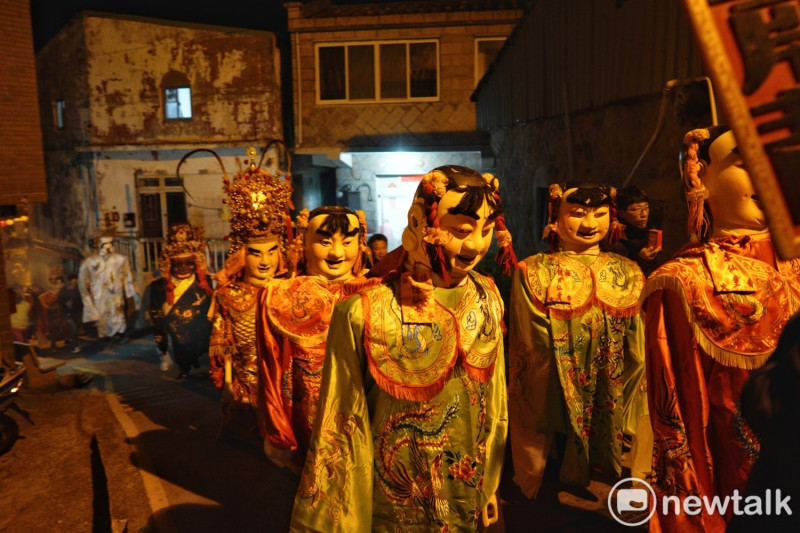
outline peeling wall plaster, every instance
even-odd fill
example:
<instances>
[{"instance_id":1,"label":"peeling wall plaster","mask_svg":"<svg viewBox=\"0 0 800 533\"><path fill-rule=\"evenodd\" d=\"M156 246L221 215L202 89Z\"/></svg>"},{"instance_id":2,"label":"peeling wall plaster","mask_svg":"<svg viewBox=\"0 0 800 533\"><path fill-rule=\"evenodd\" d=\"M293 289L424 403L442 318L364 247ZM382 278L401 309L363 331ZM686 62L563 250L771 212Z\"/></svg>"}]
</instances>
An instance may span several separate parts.
<instances>
[{"instance_id":1,"label":"peeling wall plaster","mask_svg":"<svg viewBox=\"0 0 800 533\"><path fill-rule=\"evenodd\" d=\"M264 32L234 32L156 24L112 18L89 17L84 20L91 110L91 144L123 144L147 142L190 141L194 139L222 141L250 138L267 138L279 136L282 131L280 104L280 80L275 77L276 44L274 35ZM166 121L163 112L162 79L169 71L179 71L188 77L192 91L192 121Z\"/></svg>"}]
</instances>

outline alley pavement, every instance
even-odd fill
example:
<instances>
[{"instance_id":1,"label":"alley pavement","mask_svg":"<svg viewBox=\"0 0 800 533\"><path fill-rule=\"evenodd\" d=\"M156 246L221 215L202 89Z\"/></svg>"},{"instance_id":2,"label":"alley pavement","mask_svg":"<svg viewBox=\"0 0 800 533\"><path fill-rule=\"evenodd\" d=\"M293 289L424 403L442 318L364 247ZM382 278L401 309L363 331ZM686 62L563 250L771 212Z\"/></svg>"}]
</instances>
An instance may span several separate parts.
<instances>
[{"instance_id":1,"label":"alley pavement","mask_svg":"<svg viewBox=\"0 0 800 533\"><path fill-rule=\"evenodd\" d=\"M18 422L21 436L8 453L0 457L0 532L200 532L287 532L298 478L288 470L275 467L266 459L256 439L223 440L218 437L221 418L219 395L209 383L207 358L185 379L177 380L178 368L161 371L153 337L145 329L122 344L100 340L81 340L82 353L74 354L68 349L39 351L43 363L63 364L51 372L49 381L36 387L25 387L16 402L20 410L7 413ZM606 498L613 480L595 479L586 490L571 490L547 480L537 500L526 500L511 482L511 471L507 467L501 485L502 521L492 531L524 532L637 531L616 523L609 515ZM92 381L81 385L87 375Z\"/></svg>"}]
</instances>

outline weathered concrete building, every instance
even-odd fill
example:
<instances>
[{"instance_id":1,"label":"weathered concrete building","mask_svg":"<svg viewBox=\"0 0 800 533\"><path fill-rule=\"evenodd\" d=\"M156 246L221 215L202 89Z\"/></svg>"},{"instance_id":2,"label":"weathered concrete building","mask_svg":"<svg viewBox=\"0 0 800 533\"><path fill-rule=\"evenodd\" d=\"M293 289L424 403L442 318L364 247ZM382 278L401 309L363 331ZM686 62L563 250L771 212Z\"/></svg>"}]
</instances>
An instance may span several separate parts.
<instances>
[{"instance_id":1,"label":"weathered concrete building","mask_svg":"<svg viewBox=\"0 0 800 533\"><path fill-rule=\"evenodd\" d=\"M0 365L12 366L15 359L12 343L10 312L15 303L9 299L8 287L14 285L15 280L8 276L6 267L14 252L9 246L17 246L27 242L27 216L25 205L34 202L45 202L47 198L41 133L39 129L39 112L35 89L37 85L29 4L28 0L3 0L0 5L0 72L4 73L0 82L0 149L0 158L4 163L4 171L0 176L0 272Z\"/></svg>"},{"instance_id":2,"label":"weathered concrete building","mask_svg":"<svg viewBox=\"0 0 800 533\"><path fill-rule=\"evenodd\" d=\"M629 183L647 190L654 215L662 218L665 251L670 254L688 240L686 225L687 212L679 177L678 155L684 132L694 128L712 124L713 92L711 100L700 56L679 3L673 0L540 0L525 15L474 94L478 128L489 131L497 162L497 171L505 183L504 201L518 254L521 258L541 249L549 184L574 179L584 179L619 186Z\"/></svg>"},{"instance_id":3,"label":"weathered concrete building","mask_svg":"<svg viewBox=\"0 0 800 533\"><path fill-rule=\"evenodd\" d=\"M460 164L486 171L494 164L486 133L476 131L475 106L469 96L523 13L522 0L447 0L432 2L396 2L353 5L332 5L328 0L317 0L286 3L292 49L294 122L295 188L302 189L311 206L334 203L365 210L370 231L387 234L391 247L398 245L411 197L422 174L441 164Z\"/></svg>"},{"instance_id":4,"label":"weathered concrete building","mask_svg":"<svg viewBox=\"0 0 800 533\"><path fill-rule=\"evenodd\" d=\"M152 276L157 249L170 223L184 221L203 226L212 243L228 232L222 209L222 172L214 156L206 151L189 158L180 170L182 180L176 176L176 165L185 154L200 147L216 151L230 175L243 166L249 146L264 147L270 139L282 138L280 59L273 33L86 12L77 16L37 53L39 92L50 202L36 210L34 236L45 245L89 254L88 239L101 223L116 226L120 251L129 255L141 288Z\"/></svg>"}]
</instances>

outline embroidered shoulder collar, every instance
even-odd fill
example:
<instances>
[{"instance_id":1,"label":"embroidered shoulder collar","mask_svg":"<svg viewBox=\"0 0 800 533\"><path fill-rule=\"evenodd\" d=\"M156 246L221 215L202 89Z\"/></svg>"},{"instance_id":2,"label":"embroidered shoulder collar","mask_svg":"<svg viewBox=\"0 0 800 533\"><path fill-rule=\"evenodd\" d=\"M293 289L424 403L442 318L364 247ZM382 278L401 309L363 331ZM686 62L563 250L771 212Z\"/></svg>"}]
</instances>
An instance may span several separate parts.
<instances>
[{"instance_id":1,"label":"embroidered shoulder collar","mask_svg":"<svg viewBox=\"0 0 800 533\"><path fill-rule=\"evenodd\" d=\"M343 283L326 283L318 278L310 276L300 276L295 278L273 280L265 290L269 291L267 298L267 314L270 324L283 336L295 344L307 347L317 346L325 343L334 305L339 302L367 288L380 282L380 280L367 280L362 276Z\"/></svg>"},{"instance_id":2,"label":"embroidered shoulder collar","mask_svg":"<svg viewBox=\"0 0 800 533\"><path fill-rule=\"evenodd\" d=\"M343 285L327 285L311 277L301 276L285 280L276 280L268 286L267 313L271 325L283 336L295 344L308 347L318 345L325 342L333 309Z\"/></svg>"},{"instance_id":3,"label":"embroidered shoulder collar","mask_svg":"<svg viewBox=\"0 0 800 533\"><path fill-rule=\"evenodd\" d=\"M779 269L758 259L736 252L735 248L712 242L701 247L689 249L660 267L651 274L644 292L645 298L659 290L672 290L680 295L688 321L693 329L695 338L703 350L720 364L746 369L758 368L767 360L776 347L778 338L790 316L800 309L800 260L778 261Z\"/></svg>"},{"instance_id":4,"label":"embroidered shoulder collar","mask_svg":"<svg viewBox=\"0 0 800 533\"><path fill-rule=\"evenodd\" d=\"M431 400L441 391L457 366L463 368L469 378L485 383L492 377L497 353L502 341L502 301L493 282L477 274L470 274L470 279L465 286L450 289L434 288L433 323L403 323L401 309L398 298L400 284L398 280L374 288L360 295L365 322L364 345L369 369L378 386L396 398L416 401ZM442 301L449 291L462 292L457 303L451 310Z\"/></svg>"},{"instance_id":5,"label":"embroidered shoulder collar","mask_svg":"<svg viewBox=\"0 0 800 533\"><path fill-rule=\"evenodd\" d=\"M632 261L613 253L601 253L589 266L569 254L558 252L536 254L519 263L519 267L530 288L534 304L543 312L547 312L553 317L559 319L569 319L587 312L591 307L598 305L606 312L615 316L628 317L639 312L640 296L644 283L644 277L638 266Z\"/></svg>"}]
</instances>

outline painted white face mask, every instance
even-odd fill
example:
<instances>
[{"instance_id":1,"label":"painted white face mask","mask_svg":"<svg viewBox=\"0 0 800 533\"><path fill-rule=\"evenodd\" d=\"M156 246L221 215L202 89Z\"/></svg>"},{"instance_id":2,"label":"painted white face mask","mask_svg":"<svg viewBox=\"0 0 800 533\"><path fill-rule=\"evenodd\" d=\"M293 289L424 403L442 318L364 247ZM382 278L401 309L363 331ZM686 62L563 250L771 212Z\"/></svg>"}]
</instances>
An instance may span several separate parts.
<instances>
[{"instance_id":1,"label":"painted white face mask","mask_svg":"<svg viewBox=\"0 0 800 533\"><path fill-rule=\"evenodd\" d=\"M332 234L324 229L325 223L330 215L324 214L310 219L304 238L305 266L306 274L323 277L330 281L345 281L353 277L353 269L360 253L359 240L359 222L357 216L350 214L346 215L349 222L349 230L345 233L338 231Z\"/></svg>"},{"instance_id":2,"label":"painted white face mask","mask_svg":"<svg viewBox=\"0 0 800 533\"><path fill-rule=\"evenodd\" d=\"M707 201L713 217L713 235L730 233L737 234L762 231L766 229L766 218L760 206L748 172L745 168L743 162L736 149L736 140L732 131L728 131L713 141L709 147L709 156L711 163L701 172L700 177L708 192Z\"/></svg>"},{"instance_id":3,"label":"painted white face mask","mask_svg":"<svg viewBox=\"0 0 800 533\"><path fill-rule=\"evenodd\" d=\"M277 237L266 242L256 243L249 243L244 245L246 251L245 260L245 281L257 286L262 286L273 277L280 263L280 242Z\"/></svg>"},{"instance_id":4,"label":"painted white face mask","mask_svg":"<svg viewBox=\"0 0 800 533\"><path fill-rule=\"evenodd\" d=\"M478 264L488 251L492 241L495 222L493 212L485 199L475 213L462 213L454 214L453 210L465 194L450 190L444 195L438 204L438 216L440 223L440 228L451 235L444 245L445 265L451 278L451 284L457 284Z\"/></svg>"},{"instance_id":5,"label":"painted white face mask","mask_svg":"<svg viewBox=\"0 0 800 533\"><path fill-rule=\"evenodd\" d=\"M569 196L578 189L573 188L564 192L559 207L557 218L557 225L558 243L561 249L565 251L581 252L599 251L599 244L607 235L610 224L610 211L609 206L603 205L596 207L590 207L568 201Z\"/></svg>"},{"instance_id":6,"label":"painted white face mask","mask_svg":"<svg viewBox=\"0 0 800 533\"><path fill-rule=\"evenodd\" d=\"M109 237L100 237L99 251L98 252L101 257L107 257L113 253L113 245L114 239Z\"/></svg>"}]
</instances>

